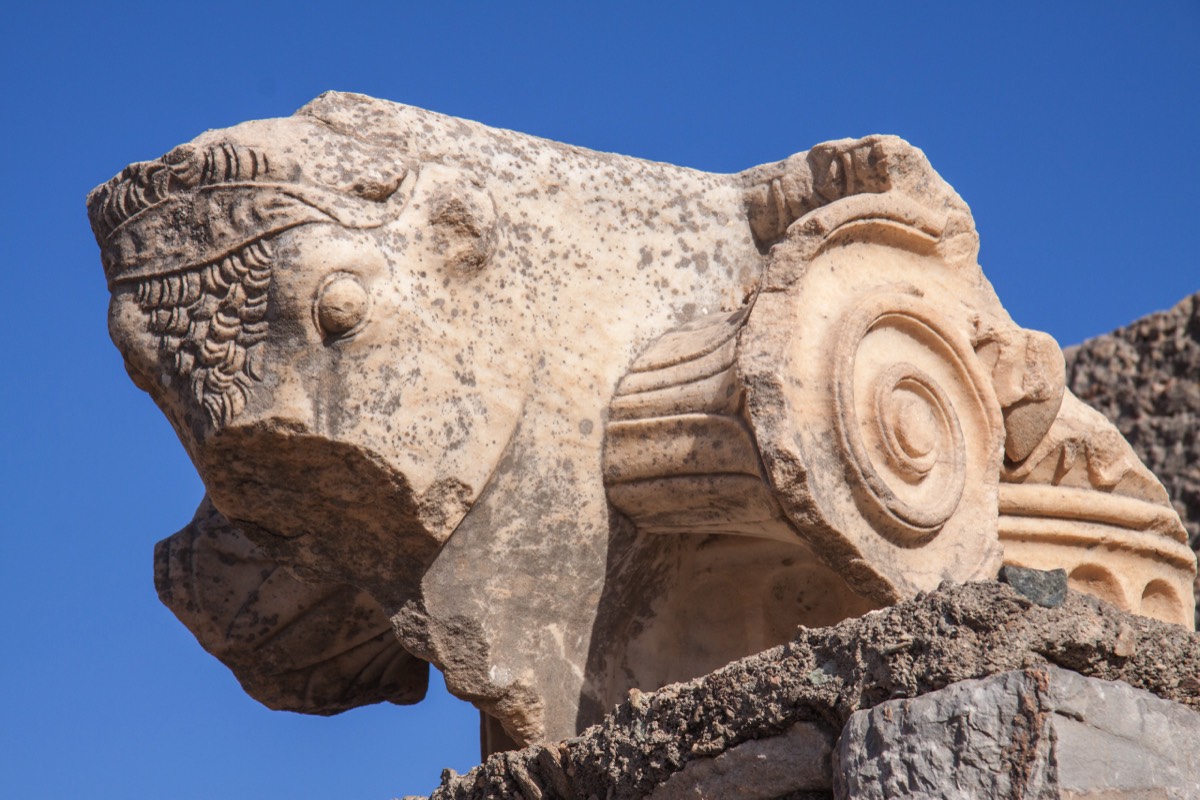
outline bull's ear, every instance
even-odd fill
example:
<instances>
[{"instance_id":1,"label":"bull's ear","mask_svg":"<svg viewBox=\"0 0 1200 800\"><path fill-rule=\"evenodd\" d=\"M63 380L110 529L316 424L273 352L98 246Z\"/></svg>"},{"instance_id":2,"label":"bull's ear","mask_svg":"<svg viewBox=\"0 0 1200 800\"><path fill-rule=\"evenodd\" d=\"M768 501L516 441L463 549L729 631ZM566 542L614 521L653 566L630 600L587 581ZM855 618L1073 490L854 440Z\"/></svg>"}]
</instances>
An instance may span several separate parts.
<instances>
[{"instance_id":1,"label":"bull's ear","mask_svg":"<svg viewBox=\"0 0 1200 800\"><path fill-rule=\"evenodd\" d=\"M464 171L440 165L428 165L422 168L412 202L413 210L427 217L426 230L433 256L450 272L465 276L479 272L486 267L495 251L499 237L498 216L494 199L476 176Z\"/></svg>"}]
</instances>

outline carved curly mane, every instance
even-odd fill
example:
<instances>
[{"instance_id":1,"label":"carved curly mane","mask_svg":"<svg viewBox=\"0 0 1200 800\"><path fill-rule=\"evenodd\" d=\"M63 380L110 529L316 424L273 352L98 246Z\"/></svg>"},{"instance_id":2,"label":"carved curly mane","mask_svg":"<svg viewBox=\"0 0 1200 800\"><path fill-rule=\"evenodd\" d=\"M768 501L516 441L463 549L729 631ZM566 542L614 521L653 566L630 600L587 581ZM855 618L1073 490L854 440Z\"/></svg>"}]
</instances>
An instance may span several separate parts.
<instances>
[{"instance_id":1,"label":"carved curly mane","mask_svg":"<svg viewBox=\"0 0 1200 800\"><path fill-rule=\"evenodd\" d=\"M213 424L226 425L244 406L252 383L262 378L255 359L257 345L267 337L266 313L273 253L268 240L259 240L215 263L181 273L142 279L135 288L138 305L147 314L149 331L159 336L159 354L173 366L174 378L190 381L191 396L203 407Z\"/></svg>"}]
</instances>

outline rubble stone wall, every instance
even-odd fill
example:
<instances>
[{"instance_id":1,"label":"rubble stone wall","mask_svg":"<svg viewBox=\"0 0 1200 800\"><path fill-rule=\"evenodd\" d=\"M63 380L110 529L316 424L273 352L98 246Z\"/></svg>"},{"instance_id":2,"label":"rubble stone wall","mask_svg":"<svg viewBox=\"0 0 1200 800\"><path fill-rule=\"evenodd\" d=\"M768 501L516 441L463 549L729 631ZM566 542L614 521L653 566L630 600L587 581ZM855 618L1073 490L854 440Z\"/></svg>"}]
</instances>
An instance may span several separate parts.
<instances>
[{"instance_id":1,"label":"rubble stone wall","mask_svg":"<svg viewBox=\"0 0 1200 800\"><path fill-rule=\"evenodd\" d=\"M1108 334L1099 336L1065 350L1068 386L1076 395L1113 421L1140 457L1166 487L1188 531L1191 547L1200 552L1200 291L1180 301L1175 307L1147 316Z\"/></svg>"}]
</instances>

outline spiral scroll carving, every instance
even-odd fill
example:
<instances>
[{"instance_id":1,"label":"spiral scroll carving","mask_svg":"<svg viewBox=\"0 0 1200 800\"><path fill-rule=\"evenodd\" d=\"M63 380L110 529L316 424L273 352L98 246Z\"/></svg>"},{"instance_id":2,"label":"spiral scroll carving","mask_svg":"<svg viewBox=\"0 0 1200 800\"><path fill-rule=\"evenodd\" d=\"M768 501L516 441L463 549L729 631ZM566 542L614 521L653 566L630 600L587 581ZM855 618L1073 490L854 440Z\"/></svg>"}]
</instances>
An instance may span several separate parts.
<instances>
[{"instance_id":1,"label":"spiral scroll carving","mask_svg":"<svg viewBox=\"0 0 1200 800\"><path fill-rule=\"evenodd\" d=\"M858 476L856 498L865 515L876 520L882 534L902 545L920 544L937 535L961 504L967 477L968 448L988 435L976 391L980 376L975 374L969 344L915 296L887 292L869 298L844 317L834 359L836 422L843 444L843 459Z\"/></svg>"}]
</instances>

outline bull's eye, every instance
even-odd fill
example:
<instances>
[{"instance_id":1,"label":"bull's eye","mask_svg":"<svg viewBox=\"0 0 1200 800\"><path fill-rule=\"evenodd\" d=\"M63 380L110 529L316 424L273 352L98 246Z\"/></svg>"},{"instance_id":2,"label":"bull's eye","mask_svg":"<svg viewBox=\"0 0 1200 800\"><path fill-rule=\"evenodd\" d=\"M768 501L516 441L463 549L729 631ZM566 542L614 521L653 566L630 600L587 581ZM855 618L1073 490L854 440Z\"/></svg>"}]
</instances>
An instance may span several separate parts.
<instances>
[{"instance_id":1,"label":"bull's eye","mask_svg":"<svg viewBox=\"0 0 1200 800\"><path fill-rule=\"evenodd\" d=\"M332 278L319 290L315 303L315 315L317 323L324 334L331 337L341 336L352 331L360 325L367 315L369 300L367 292L357 278L343 274Z\"/></svg>"}]
</instances>

